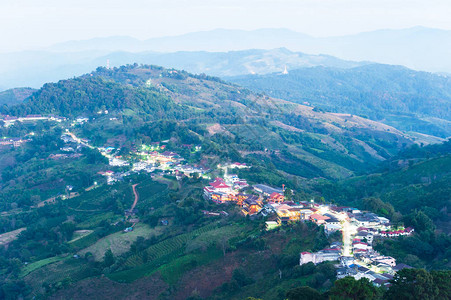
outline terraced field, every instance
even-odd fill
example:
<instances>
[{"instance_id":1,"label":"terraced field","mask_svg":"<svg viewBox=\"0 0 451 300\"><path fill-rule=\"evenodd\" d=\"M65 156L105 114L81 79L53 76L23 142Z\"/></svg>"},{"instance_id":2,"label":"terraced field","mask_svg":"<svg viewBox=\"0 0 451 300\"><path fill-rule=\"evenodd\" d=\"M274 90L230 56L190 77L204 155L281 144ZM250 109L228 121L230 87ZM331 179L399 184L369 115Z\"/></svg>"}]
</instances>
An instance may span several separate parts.
<instances>
[{"instance_id":1,"label":"terraced field","mask_svg":"<svg viewBox=\"0 0 451 300\"><path fill-rule=\"evenodd\" d=\"M92 252L94 259L99 261L103 259L105 252L110 248L115 256L121 255L129 250L132 243L140 236L147 238L160 235L164 229L161 227L151 228L147 225L143 224L137 224L132 232L125 233L121 232L117 232L107 236L99 240L92 245L78 252L78 254L83 256L88 252Z\"/></svg>"},{"instance_id":2,"label":"terraced field","mask_svg":"<svg viewBox=\"0 0 451 300\"><path fill-rule=\"evenodd\" d=\"M151 246L142 253L131 256L126 262L126 266L131 268L139 266L144 263L143 258L144 255L148 255L147 256L148 261L155 260L164 256L172 253L184 247L188 241L201 234L213 230L218 226L215 224L211 224L188 233L183 234L173 237Z\"/></svg>"},{"instance_id":3,"label":"terraced field","mask_svg":"<svg viewBox=\"0 0 451 300\"><path fill-rule=\"evenodd\" d=\"M31 273L32 272L47 265L60 261L64 260L70 257L66 256L67 257L54 256L56 257L52 257L41 260L31 263L24 267L20 275L20 277L24 277Z\"/></svg>"},{"instance_id":4,"label":"terraced field","mask_svg":"<svg viewBox=\"0 0 451 300\"><path fill-rule=\"evenodd\" d=\"M205 264L222 256L222 250L217 247L217 243L225 237L228 239L238 236L244 229L236 225L229 225L220 227L215 223L203 227L188 233L183 234L173 237L151 246L141 253L132 256L125 262L125 266L129 269L111 274L107 277L116 281L123 282L132 282L142 277L149 276L156 272L160 272L164 280L170 284L175 284L178 279L186 272L197 266Z\"/></svg>"}]
</instances>

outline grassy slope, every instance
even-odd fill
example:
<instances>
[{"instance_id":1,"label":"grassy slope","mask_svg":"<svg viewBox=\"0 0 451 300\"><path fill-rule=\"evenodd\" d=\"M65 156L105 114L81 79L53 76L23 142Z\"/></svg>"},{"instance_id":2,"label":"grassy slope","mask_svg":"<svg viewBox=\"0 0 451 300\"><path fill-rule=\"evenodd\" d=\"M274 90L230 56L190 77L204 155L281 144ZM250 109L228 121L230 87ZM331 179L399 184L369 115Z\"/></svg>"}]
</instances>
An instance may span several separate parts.
<instances>
[{"instance_id":1,"label":"grassy slope","mask_svg":"<svg viewBox=\"0 0 451 300\"><path fill-rule=\"evenodd\" d=\"M99 261L103 259L105 252L109 249L111 249L114 255L118 256L126 252L130 249L131 244L140 236L147 239L153 236L158 236L162 234L163 229L160 227L155 228L151 228L145 224L137 224L132 232L125 233L123 232L117 232L100 239L96 241L96 243L78 252L78 254L84 256L87 252L91 252L94 258Z\"/></svg>"}]
</instances>

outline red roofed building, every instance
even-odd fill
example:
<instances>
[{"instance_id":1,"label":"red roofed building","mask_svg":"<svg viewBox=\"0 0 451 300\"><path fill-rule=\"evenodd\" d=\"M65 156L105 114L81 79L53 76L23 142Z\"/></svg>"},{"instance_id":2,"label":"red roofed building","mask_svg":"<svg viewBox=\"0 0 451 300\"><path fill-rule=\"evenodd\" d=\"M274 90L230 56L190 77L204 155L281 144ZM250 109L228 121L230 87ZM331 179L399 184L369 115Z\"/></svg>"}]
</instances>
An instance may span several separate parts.
<instances>
[{"instance_id":1,"label":"red roofed building","mask_svg":"<svg viewBox=\"0 0 451 300\"><path fill-rule=\"evenodd\" d=\"M310 220L314 222L318 225L324 224L326 220L330 219L329 217L317 214L313 214L310 216Z\"/></svg>"},{"instance_id":2,"label":"red roofed building","mask_svg":"<svg viewBox=\"0 0 451 300\"><path fill-rule=\"evenodd\" d=\"M231 186L227 185L222 178L216 178L215 181L211 182L209 186L205 187L204 188L204 192L205 196L217 203L224 203L230 201L236 201L235 193L232 189Z\"/></svg>"},{"instance_id":3,"label":"red roofed building","mask_svg":"<svg viewBox=\"0 0 451 300\"><path fill-rule=\"evenodd\" d=\"M268 200L269 202L274 203L279 203L284 202L284 195L280 193L274 192L270 195L270 196Z\"/></svg>"}]
</instances>

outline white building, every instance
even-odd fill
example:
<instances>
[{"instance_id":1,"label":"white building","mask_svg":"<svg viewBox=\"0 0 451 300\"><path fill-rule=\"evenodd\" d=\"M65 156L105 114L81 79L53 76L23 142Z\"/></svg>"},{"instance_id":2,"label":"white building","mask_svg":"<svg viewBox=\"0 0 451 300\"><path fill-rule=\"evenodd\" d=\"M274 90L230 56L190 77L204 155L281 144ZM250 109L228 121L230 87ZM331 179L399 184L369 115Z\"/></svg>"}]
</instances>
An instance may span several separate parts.
<instances>
[{"instance_id":1,"label":"white building","mask_svg":"<svg viewBox=\"0 0 451 300\"><path fill-rule=\"evenodd\" d=\"M300 265L302 265L311 262L315 264L317 264L321 263L325 261L336 261L340 260L341 250L336 248L334 249L324 249L315 253L306 252L302 252L300 256Z\"/></svg>"},{"instance_id":2,"label":"white building","mask_svg":"<svg viewBox=\"0 0 451 300\"><path fill-rule=\"evenodd\" d=\"M129 166L129 162L126 161L121 159L115 158L114 157L109 159L109 165L112 166Z\"/></svg>"},{"instance_id":3,"label":"white building","mask_svg":"<svg viewBox=\"0 0 451 300\"><path fill-rule=\"evenodd\" d=\"M378 257L371 258L373 262L382 263L389 265L392 267L396 266L396 259L390 256L376 256Z\"/></svg>"}]
</instances>

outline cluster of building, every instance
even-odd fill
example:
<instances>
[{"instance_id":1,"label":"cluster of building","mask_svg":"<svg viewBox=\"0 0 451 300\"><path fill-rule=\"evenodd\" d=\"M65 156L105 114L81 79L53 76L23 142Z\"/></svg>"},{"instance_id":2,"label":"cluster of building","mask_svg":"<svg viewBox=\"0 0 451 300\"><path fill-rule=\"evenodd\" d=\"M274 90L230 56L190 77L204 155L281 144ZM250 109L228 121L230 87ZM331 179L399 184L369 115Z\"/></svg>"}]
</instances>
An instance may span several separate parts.
<instances>
[{"instance_id":1,"label":"cluster of building","mask_svg":"<svg viewBox=\"0 0 451 300\"><path fill-rule=\"evenodd\" d=\"M5 115L7 116L2 116L0 117L0 121L3 121L4 127L8 127L12 125L17 122L25 122L46 121L52 121L61 122L67 120L63 117L61 117L53 115L48 116L36 115L28 115L24 117L17 117L11 116Z\"/></svg>"},{"instance_id":2,"label":"cluster of building","mask_svg":"<svg viewBox=\"0 0 451 300\"><path fill-rule=\"evenodd\" d=\"M241 205L244 199L248 196L240 192L245 187L249 186L245 180L240 179L237 175L233 174L228 175L226 174L223 179L218 177L212 182L210 182L208 186L204 187L204 195L209 199L216 203L226 203L235 202Z\"/></svg>"},{"instance_id":3,"label":"cluster of building","mask_svg":"<svg viewBox=\"0 0 451 300\"><path fill-rule=\"evenodd\" d=\"M209 169L196 165L184 164L184 158L172 151L165 151L166 145L155 142L150 145L143 145L140 151L135 151L133 160L128 160L118 154L119 150L113 147L97 148L109 161L109 165L113 167L132 167L127 171L114 172L110 171L102 172L102 175L107 176L107 184L112 184L117 181L121 181L124 177L134 173L143 171L149 173L159 170L169 174L175 175L178 180L185 176L191 177L195 174L202 176L209 172ZM193 148L196 151L200 150L200 145Z\"/></svg>"},{"instance_id":4,"label":"cluster of building","mask_svg":"<svg viewBox=\"0 0 451 300\"><path fill-rule=\"evenodd\" d=\"M326 231L327 221L334 218L338 220L338 225L343 234L343 246L336 244L315 253L303 252L300 255L300 265L311 262L317 264L326 261L338 261L337 277L340 278L347 276L352 276L357 280L361 278L366 278L372 282L377 286L385 286L389 285L389 281L398 270L405 268L409 268L409 266L402 264L397 264L395 258L388 256L384 256L373 249L373 241L376 236L385 237L393 237L412 234L414 229L409 227L404 229L394 230L388 219L369 212L363 212L354 208L330 206L326 208L324 206L319 208L315 215L311 215L311 218L315 218L318 224L324 224Z\"/></svg>"},{"instance_id":5,"label":"cluster of building","mask_svg":"<svg viewBox=\"0 0 451 300\"><path fill-rule=\"evenodd\" d=\"M2 138L4 139L0 139L0 146L8 146L19 147L23 144L32 140L28 139L16 138Z\"/></svg>"},{"instance_id":6,"label":"cluster of building","mask_svg":"<svg viewBox=\"0 0 451 300\"><path fill-rule=\"evenodd\" d=\"M247 182L240 179L235 175L229 175L225 174L224 178L217 178L204 188L204 193L207 198L217 203L226 203L231 202L242 207L243 215L256 215L269 216L270 221L266 222L268 230L291 222L306 221L311 221L319 226L323 226L327 235L340 230L343 234L343 243L335 243L326 248L314 253L304 252L300 253L300 264L311 263L317 264L327 261L337 261L337 278L351 276L357 279L367 278L377 286L386 286L389 281L398 270L409 266L402 264L397 264L393 257L380 255L372 246L375 236L386 237L392 237L413 234L414 228L401 228L395 230L389 219L381 217L374 213L362 211L349 207L340 207L332 205L309 202L299 202L285 201L285 190L283 185L281 189L261 184L253 185L253 194L245 194L242 189L248 186Z\"/></svg>"}]
</instances>

